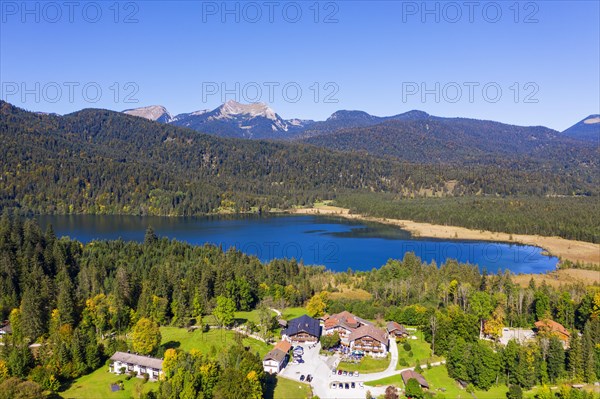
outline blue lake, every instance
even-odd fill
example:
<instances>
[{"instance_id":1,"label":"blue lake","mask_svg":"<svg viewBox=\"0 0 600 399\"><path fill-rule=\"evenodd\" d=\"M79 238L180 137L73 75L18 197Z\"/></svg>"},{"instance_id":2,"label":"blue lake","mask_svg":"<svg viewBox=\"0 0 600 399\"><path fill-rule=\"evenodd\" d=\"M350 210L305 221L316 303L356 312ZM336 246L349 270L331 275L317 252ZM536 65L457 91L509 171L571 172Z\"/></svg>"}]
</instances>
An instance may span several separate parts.
<instances>
[{"instance_id":1,"label":"blue lake","mask_svg":"<svg viewBox=\"0 0 600 399\"><path fill-rule=\"evenodd\" d=\"M39 224L44 227L51 222L58 236L68 236L86 243L96 239L118 239L142 241L147 227L151 225L157 234L193 244L210 243L220 245L225 249L235 247L266 262L275 258L297 258L307 264L324 265L331 270L344 271L350 268L354 270L368 270L382 266L389 259L402 259L405 253L412 252L427 262L435 260L438 265L449 259L455 259L461 262L475 264L491 273L501 270L509 270L515 273L541 273L555 269L559 259L541 254L543 250L537 247L503 243L457 240L445 240L413 237L407 232L396 227L381 224L352 221L333 217L302 215L252 216L228 216L183 218L87 215L70 215L66 216L38 216Z\"/></svg>"}]
</instances>

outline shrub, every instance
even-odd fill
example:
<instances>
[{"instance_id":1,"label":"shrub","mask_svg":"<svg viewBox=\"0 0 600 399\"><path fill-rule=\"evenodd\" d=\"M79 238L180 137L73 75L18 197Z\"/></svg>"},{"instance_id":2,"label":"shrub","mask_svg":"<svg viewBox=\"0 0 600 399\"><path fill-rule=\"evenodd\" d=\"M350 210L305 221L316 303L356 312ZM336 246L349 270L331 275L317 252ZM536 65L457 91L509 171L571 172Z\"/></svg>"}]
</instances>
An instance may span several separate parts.
<instances>
[{"instance_id":1,"label":"shrub","mask_svg":"<svg viewBox=\"0 0 600 399\"><path fill-rule=\"evenodd\" d=\"M149 375L148 373L144 373L142 374L144 382L147 382L149 379Z\"/></svg>"},{"instance_id":2,"label":"shrub","mask_svg":"<svg viewBox=\"0 0 600 399\"><path fill-rule=\"evenodd\" d=\"M400 366L408 366L409 364L406 359L402 357L402 358L399 359L398 362Z\"/></svg>"},{"instance_id":3,"label":"shrub","mask_svg":"<svg viewBox=\"0 0 600 399\"><path fill-rule=\"evenodd\" d=\"M412 351L409 351L408 354L408 355L411 359L414 355Z\"/></svg>"},{"instance_id":4,"label":"shrub","mask_svg":"<svg viewBox=\"0 0 600 399\"><path fill-rule=\"evenodd\" d=\"M506 395L507 399L522 399L523 396L521 387L517 385L511 385Z\"/></svg>"},{"instance_id":5,"label":"shrub","mask_svg":"<svg viewBox=\"0 0 600 399\"><path fill-rule=\"evenodd\" d=\"M409 344L411 343L405 342L403 345L403 349L407 352L411 351L412 349L411 345Z\"/></svg>"},{"instance_id":6,"label":"shrub","mask_svg":"<svg viewBox=\"0 0 600 399\"><path fill-rule=\"evenodd\" d=\"M119 370L119 374L124 374L126 370L126 368L124 367L120 367Z\"/></svg>"}]
</instances>

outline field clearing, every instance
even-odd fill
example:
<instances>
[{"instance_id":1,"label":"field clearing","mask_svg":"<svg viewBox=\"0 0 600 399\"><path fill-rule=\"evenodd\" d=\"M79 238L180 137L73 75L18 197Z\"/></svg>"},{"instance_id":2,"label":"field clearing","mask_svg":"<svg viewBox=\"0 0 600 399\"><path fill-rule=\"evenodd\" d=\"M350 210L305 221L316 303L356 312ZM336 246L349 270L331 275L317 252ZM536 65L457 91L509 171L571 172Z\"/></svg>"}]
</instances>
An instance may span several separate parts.
<instances>
[{"instance_id":1,"label":"field clearing","mask_svg":"<svg viewBox=\"0 0 600 399\"><path fill-rule=\"evenodd\" d=\"M526 287L529 285L529 281L533 278L537 286L541 285L543 281L550 286L554 287L558 287L565 284L582 283L586 285L600 284L600 272L598 271L578 269L563 269L543 274L523 274L514 276L513 281L522 287Z\"/></svg>"},{"instance_id":2,"label":"field clearing","mask_svg":"<svg viewBox=\"0 0 600 399\"><path fill-rule=\"evenodd\" d=\"M267 390L265 394L265 399L306 399L312 393L310 386L307 384L277 376L273 382L269 382L267 386ZM275 383L274 391L272 384Z\"/></svg>"},{"instance_id":3,"label":"field clearing","mask_svg":"<svg viewBox=\"0 0 600 399\"><path fill-rule=\"evenodd\" d=\"M234 331L221 329L211 329L207 332L203 332L198 329L191 332L184 328L170 327L160 327L162 338L161 345L172 348L178 348L187 351L194 349L198 350L202 353L210 356L214 356L234 343L236 334ZM247 337L243 337L242 344L247 347L254 353L258 352L260 356L263 356L273 348L266 343Z\"/></svg>"},{"instance_id":4,"label":"field clearing","mask_svg":"<svg viewBox=\"0 0 600 399\"><path fill-rule=\"evenodd\" d=\"M437 356L431 356L431 345L424 340L423 334L421 331L417 331L413 334L419 339L414 340L409 338L405 341L411 345L411 351L405 351L403 347L403 343L397 342L399 358L398 359L397 370L403 369L409 367L415 367L418 360L422 368L425 368L427 362L432 363L442 360L442 358ZM414 353L412 357L408 354L410 352ZM401 362L403 358L405 362Z\"/></svg>"},{"instance_id":5,"label":"field clearing","mask_svg":"<svg viewBox=\"0 0 600 399\"><path fill-rule=\"evenodd\" d=\"M505 398L508 390L507 386L494 386L487 391L477 390L474 391L474 397L463 389L459 387L458 383L448 376L447 371L445 366L441 366L423 370L423 375L430 385L430 391L435 392L437 397L453 398L460 399L471 399L475 397L478 399L494 399ZM437 389L445 388L445 392Z\"/></svg>"},{"instance_id":6,"label":"field clearing","mask_svg":"<svg viewBox=\"0 0 600 399\"><path fill-rule=\"evenodd\" d=\"M299 317L305 314L307 314L307 310L303 307L291 307L289 308L285 308L282 312L282 318L289 321L291 319Z\"/></svg>"},{"instance_id":7,"label":"field clearing","mask_svg":"<svg viewBox=\"0 0 600 399\"><path fill-rule=\"evenodd\" d=\"M333 292L329 293L329 297L333 300L347 299L350 300L364 301L372 299L372 294L362 289L348 288L343 287L339 288L339 292Z\"/></svg>"},{"instance_id":8,"label":"field clearing","mask_svg":"<svg viewBox=\"0 0 600 399\"><path fill-rule=\"evenodd\" d=\"M158 389L159 382L148 382L144 383L143 379L137 378L133 378L126 380L124 375L117 375L108 371L108 366L104 366L91 373L74 380L68 389L59 394L66 399L96 399L100 398L113 399L128 399L132 397L138 397L140 393L144 393ZM111 384L115 383L120 380L124 383L124 390L112 392L110 388Z\"/></svg>"}]
</instances>

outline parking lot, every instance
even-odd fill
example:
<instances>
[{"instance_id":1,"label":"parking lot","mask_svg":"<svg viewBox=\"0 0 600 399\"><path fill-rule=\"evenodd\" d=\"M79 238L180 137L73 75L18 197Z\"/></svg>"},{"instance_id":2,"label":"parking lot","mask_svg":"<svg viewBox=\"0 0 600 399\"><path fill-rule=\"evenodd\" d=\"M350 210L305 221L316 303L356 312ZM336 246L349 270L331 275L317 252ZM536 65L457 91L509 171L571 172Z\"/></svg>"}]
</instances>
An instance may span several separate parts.
<instances>
[{"instance_id":1,"label":"parking lot","mask_svg":"<svg viewBox=\"0 0 600 399\"><path fill-rule=\"evenodd\" d=\"M291 361L281 373L283 377L298 381L304 376L305 383L308 375L312 377L310 384L313 389L313 394L318 396L323 399L345 399L364 398L368 389L375 396L383 393L384 389L365 386L364 383L366 376L350 374L345 375L336 373L334 374L331 367L337 366L337 361L333 361L331 356L323 356L319 354L320 348L320 342L315 345L311 344L294 345L303 347L302 363L294 363ZM337 354L332 357L337 359ZM354 388L351 386L354 382Z\"/></svg>"}]
</instances>

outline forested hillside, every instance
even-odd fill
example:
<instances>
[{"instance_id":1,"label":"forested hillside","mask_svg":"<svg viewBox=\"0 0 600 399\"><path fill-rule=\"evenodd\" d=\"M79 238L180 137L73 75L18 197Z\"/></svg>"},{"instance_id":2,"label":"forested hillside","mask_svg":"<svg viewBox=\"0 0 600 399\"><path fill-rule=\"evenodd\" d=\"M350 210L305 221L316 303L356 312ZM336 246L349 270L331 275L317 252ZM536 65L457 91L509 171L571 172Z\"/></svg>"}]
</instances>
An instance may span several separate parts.
<instances>
[{"instance_id":1,"label":"forested hillside","mask_svg":"<svg viewBox=\"0 0 600 399\"><path fill-rule=\"evenodd\" d=\"M1 172L0 189L0 207L16 207L26 212L47 213L71 213L189 215L221 211L248 211L252 209L286 208L295 205L307 205L318 199L334 199L338 193L359 190L394 193L409 196L433 194L458 196L478 194L507 195L595 195L600 185L595 163L585 158L580 163L567 159L569 152L553 164L543 165L525 160L517 166L505 161L495 165L482 165L478 162L423 164L361 154L337 152L306 145L217 138L188 130L110 111L89 109L65 116L45 115L27 112L2 101L0 105Z\"/></svg>"},{"instance_id":2,"label":"forested hillside","mask_svg":"<svg viewBox=\"0 0 600 399\"><path fill-rule=\"evenodd\" d=\"M571 176L576 179L598 170L598 149L545 127L524 127L504 124L496 122L459 118L441 118L428 116L421 119L396 120L384 121L374 126L340 129L328 134L324 134L306 139L305 142L328 148L347 151L364 151L371 154L390 156L413 162L430 163L480 164L502 166L508 168L521 168L531 171L545 169Z\"/></svg>"},{"instance_id":3,"label":"forested hillside","mask_svg":"<svg viewBox=\"0 0 600 399\"><path fill-rule=\"evenodd\" d=\"M159 326L203 325L203 317L217 312L303 305L310 299L324 300L324 310L331 314L347 310L367 319L390 320L419 327L431 344L434 355L447 357L449 376L466 381L485 391L495 384L511 384L527 390L536 384L567 382L593 382L600 373L600 293L598 288L576 284L554 288L546 285L521 287L513 282L510 274L481 275L476 266L449 261L442 265L426 264L410 253L402 260L391 260L379 269L368 272L331 273L320 267L306 267L292 260L276 260L266 264L234 250L225 252L214 246L194 246L157 237L148 229L144 242L98 241L83 245L75 240L56 238L51 228L43 233L34 221L11 217L5 211L0 222L0 317L10 319L12 330L0 348L0 391L8 389L18 382L8 377L30 378L30 398L41 396L41 390L59 391L74 378L97 369L117 350L138 350L136 334L141 323L149 326L146 333L159 339L143 352L165 358L166 379L150 397L175 398L185 391L206 398L230 397L231 381L235 381L235 388L249 397L256 391L263 397L265 378L258 356L235 343L219 356L170 349L160 342ZM488 337L498 337L504 326L531 328L533 322L551 317L573 332L571 344L567 350L551 336L540 335L539 339L523 345L513 342L504 348L479 339L480 329ZM372 298L358 300L342 296L329 298L342 284L372 293ZM35 358L29 346L33 341L39 343ZM222 327L230 326L234 318L222 319ZM187 373L194 378L180 378Z\"/></svg>"},{"instance_id":4,"label":"forested hillside","mask_svg":"<svg viewBox=\"0 0 600 399\"><path fill-rule=\"evenodd\" d=\"M524 234L534 234L546 236L558 236L570 239L592 242L596 243L600 242L600 203L596 197L568 197L564 198L542 197L480 197L403 199L390 194L366 194L355 193L336 197L336 204L349 209L354 213L378 217L402 219L438 224L463 226L472 229Z\"/></svg>"}]
</instances>

